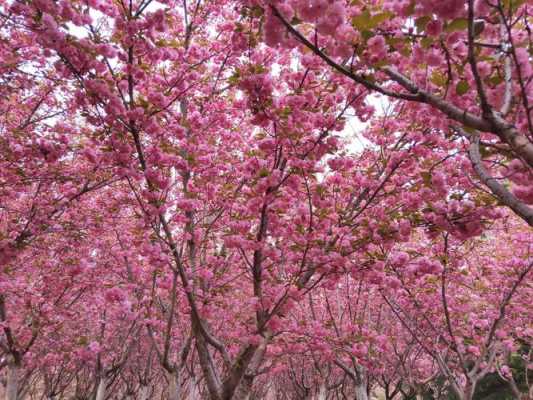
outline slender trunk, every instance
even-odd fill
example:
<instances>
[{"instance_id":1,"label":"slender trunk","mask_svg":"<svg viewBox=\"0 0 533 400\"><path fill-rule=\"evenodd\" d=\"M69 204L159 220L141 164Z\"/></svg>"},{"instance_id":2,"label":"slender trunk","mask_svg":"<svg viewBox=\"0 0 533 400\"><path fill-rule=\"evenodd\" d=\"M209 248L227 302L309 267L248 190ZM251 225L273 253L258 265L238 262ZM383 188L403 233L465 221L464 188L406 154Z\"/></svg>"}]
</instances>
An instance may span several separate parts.
<instances>
[{"instance_id":1,"label":"slender trunk","mask_svg":"<svg viewBox=\"0 0 533 400\"><path fill-rule=\"evenodd\" d=\"M94 400L104 400L106 396L106 384L107 386L106 378L102 377L99 382L96 395L96 399Z\"/></svg>"},{"instance_id":2,"label":"slender trunk","mask_svg":"<svg viewBox=\"0 0 533 400\"><path fill-rule=\"evenodd\" d=\"M423 400L423 394L419 393L417 393L416 396L416 400Z\"/></svg>"},{"instance_id":3,"label":"slender trunk","mask_svg":"<svg viewBox=\"0 0 533 400\"><path fill-rule=\"evenodd\" d=\"M29 388L27 385L25 389L21 389L20 384L18 388L17 400L25 400L29 395Z\"/></svg>"},{"instance_id":4,"label":"slender trunk","mask_svg":"<svg viewBox=\"0 0 533 400\"><path fill-rule=\"evenodd\" d=\"M357 378L355 382L355 386L356 400L368 400L368 379L367 372L366 368L359 364L355 366Z\"/></svg>"},{"instance_id":5,"label":"slender trunk","mask_svg":"<svg viewBox=\"0 0 533 400\"><path fill-rule=\"evenodd\" d=\"M231 400L248 400L251 394L253 382L254 377L262 362L265 354L269 339L264 339L259 346L254 352L248 364L247 372L241 379L236 388L233 395L231 396Z\"/></svg>"},{"instance_id":6,"label":"slender trunk","mask_svg":"<svg viewBox=\"0 0 533 400\"><path fill-rule=\"evenodd\" d=\"M319 387L319 390L317 396L317 400L326 400L327 396L327 389L325 383L321 383Z\"/></svg>"},{"instance_id":7,"label":"slender trunk","mask_svg":"<svg viewBox=\"0 0 533 400\"><path fill-rule=\"evenodd\" d=\"M249 400L251 391L252 389L253 379L250 377L246 376L244 377L243 377L240 383L234 393L232 397L232 400Z\"/></svg>"},{"instance_id":8,"label":"slender trunk","mask_svg":"<svg viewBox=\"0 0 533 400\"><path fill-rule=\"evenodd\" d=\"M209 352L207 341L201 332L199 326L200 322L192 318L193 330L195 338L195 343L198 354L198 359L206 384L207 389L209 394L208 398L211 400L222 400L222 386L211 356Z\"/></svg>"},{"instance_id":9,"label":"slender trunk","mask_svg":"<svg viewBox=\"0 0 533 400\"><path fill-rule=\"evenodd\" d=\"M8 364L7 381L5 395L5 400L17 400L18 390L18 383L20 366L15 362Z\"/></svg>"},{"instance_id":10,"label":"slender trunk","mask_svg":"<svg viewBox=\"0 0 533 400\"><path fill-rule=\"evenodd\" d=\"M265 400L275 400L276 398L276 391L273 383L271 382L267 391L265 398Z\"/></svg>"},{"instance_id":11,"label":"slender trunk","mask_svg":"<svg viewBox=\"0 0 533 400\"><path fill-rule=\"evenodd\" d=\"M476 384L476 382L467 382L464 387L460 388L456 387L454 387L454 391L457 397L461 400L472 400L474 395Z\"/></svg>"},{"instance_id":12,"label":"slender trunk","mask_svg":"<svg viewBox=\"0 0 533 400\"><path fill-rule=\"evenodd\" d=\"M367 387L366 382L360 382L355 385L355 388L356 400L368 400L368 398Z\"/></svg>"},{"instance_id":13,"label":"slender trunk","mask_svg":"<svg viewBox=\"0 0 533 400\"><path fill-rule=\"evenodd\" d=\"M172 372L167 372L167 376L169 381L168 392L168 400L182 400L181 381L179 371L174 371Z\"/></svg>"},{"instance_id":14,"label":"slender trunk","mask_svg":"<svg viewBox=\"0 0 533 400\"><path fill-rule=\"evenodd\" d=\"M188 400L199 400L201 399L201 395L200 395L195 377L194 376L189 380L187 394L188 392Z\"/></svg>"},{"instance_id":15,"label":"slender trunk","mask_svg":"<svg viewBox=\"0 0 533 400\"><path fill-rule=\"evenodd\" d=\"M139 400L148 400L150 395L149 388L147 385L141 385L139 397Z\"/></svg>"},{"instance_id":16,"label":"slender trunk","mask_svg":"<svg viewBox=\"0 0 533 400\"><path fill-rule=\"evenodd\" d=\"M472 400L474 395L475 389L475 383L469 384L471 383L467 383L467 387L465 389L465 393L464 400Z\"/></svg>"}]
</instances>

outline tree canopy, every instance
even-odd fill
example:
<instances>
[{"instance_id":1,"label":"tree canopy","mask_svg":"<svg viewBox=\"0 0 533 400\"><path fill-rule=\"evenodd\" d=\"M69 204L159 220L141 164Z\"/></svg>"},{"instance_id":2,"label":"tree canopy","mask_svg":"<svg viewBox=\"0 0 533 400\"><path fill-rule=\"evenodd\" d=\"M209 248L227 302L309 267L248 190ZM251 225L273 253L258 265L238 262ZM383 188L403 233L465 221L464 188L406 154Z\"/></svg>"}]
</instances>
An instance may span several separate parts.
<instances>
[{"instance_id":1,"label":"tree canopy","mask_svg":"<svg viewBox=\"0 0 533 400\"><path fill-rule=\"evenodd\" d=\"M533 395L533 70L533 4L526 0L0 0L0 390L5 399L131 400L410 399L530 399Z\"/></svg>"}]
</instances>

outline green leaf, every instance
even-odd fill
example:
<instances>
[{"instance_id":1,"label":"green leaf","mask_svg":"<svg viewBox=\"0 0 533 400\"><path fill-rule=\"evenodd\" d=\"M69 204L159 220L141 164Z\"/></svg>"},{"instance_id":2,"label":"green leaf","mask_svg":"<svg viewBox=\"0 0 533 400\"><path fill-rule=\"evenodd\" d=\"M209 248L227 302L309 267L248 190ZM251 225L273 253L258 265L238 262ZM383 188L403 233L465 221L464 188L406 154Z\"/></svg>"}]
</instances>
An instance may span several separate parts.
<instances>
[{"instance_id":1,"label":"green leaf","mask_svg":"<svg viewBox=\"0 0 533 400\"><path fill-rule=\"evenodd\" d=\"M510 8L510 10L514 12L515 11L523 4L525 3L525 0L504 0L503 3L504 7L508 9Z\"/></svg>"},{"instance_id":2,"label":"green leaf","mask_svg":"<svg viewBox=\"0 0 533 400\"><path fill-rule=\"evenodd\" d=\"M457 95L461 96L468 92L468 91L470 87L467 81L466 80L462 80L458 82L456 86L456 91Z\"/></svg>"},{"instance_id":3,"label":"green leaf","mask_svg":"<svg viewBox=\"0 0 533 400\"><path fill-rule=\"evenodd\" d=\"M438 71L433 71L432 75L431 73L430 81L437 86L442 87L446 86L447 80L446 76L442 73Z\"/></svg>"},{"instance_id":4,"label":"green leaf","mask_svg":"<svg viewBox=\"0 0 533 400\"><path fill-rule=\"evenodd\" d=\"M430 37L426 37L421 40L421 46L423 49L427 49L430 48L433 43L433 39Z\"/></svg>"},{"instance_id":5,"label":"green leaf","mask_svg":"<svg viewBox=\"0 0 533 400\"><path fill-rule=\"evenodd\" d=\"M262 7L256 6L252 8L252 16L257 18L258 17L262 16L264 12Z\"/></svg>"},{"instance_id":6,"label":"green leaf","mask_svg":"<svg viewBox=\"0 0 533 400\"><path fill-rule=\"evenodd\" d=\"M480 146L480 156L481 154L482 158L485 158L491 155L492 153L492 152L488 147L484 146Z\"/></svg>"},{"instance_id":7,"label":"green leaf","mask_svg":"<svg viewBox=\"0 0 533 400\"><path fill-rule=\"evenodd\" d=\"M233 74L229 77L228 81L232 84L237 84L240 80L240 70L238 69L236 69Z\"/></svg>"},{"instance_id":8,"label":"green leaf","mask_svg":"<svg viewBox=\"0 0 533 400\"><path fill-rule=\"evenodd\" d=\"M453 20L445 27L445 31L449 33L450 32L465 30L468 28L468 20L464 18L457 18Z\"/></svg>"},{"instance_id":9,"label":"green leaf","mask_svg":"<svg viewBox=\"0 0 533 400\"><path fill-rule=\"evenodd\" d=\"M492 86L496 86L500 84L504 81L503 77L496 75L494 75L488 79L488 81Z\"/></svg>"},{"instance_id":10,"label":"green leaf","mask_svg":"<svg viewBox=\"0 0 533 400\"><path fill-rule=\"evenodd\" d=\"M466 132L471 134L475 134L477 132L476 129L473 128L468 126L463 126L462 129Z\"/></svg>"},{"instance_id":11,"label":"green leaf","mask_svg":"<svg viewBox=\"0 0 533 400\"><path fill-rule=\"evenodd\" d=\"M381 59L383 60L378 60L378 61L372 64L375 68L381 68L386 66L390 63L385 59Z\"/></svg>"},{"instance_id":12,"label":"green leaf","mask_svg":"<svg viewBox=\"0 0 533 400\"><path fill-rule=\"evenodd\" d=\"M412 53L412 49L408 46L407 45L405 46L400 47L399 51L401 55L405 57L409 57Z\"/></svg>"},{"instance_id":13,"label":"green leaf","mask_svg":"<svg viewBox=\"0 0 533 400\"><path fill-rule=\"evenodd\" d=\"M394 37L390 37L386 38L386 43L392 48L400 47L403 48L405 47L406 41L404 38Z\"/></svg>"},{"instance_id":14,"label":"green leaf","mask_svg":"<svg viewBox=\"0 0 533 400\"><path fill-rule=\"evenodd\" d=\"M427 172L428 171L425 171L421 172L422 179L424 183L426 186L430 186L431 184L431 173Z\"/></svg>"},{"instance_id":15,"label":"green leaf","mask_svg":"<svg viewBox=\"0 0 533 400\"><path fill-rule=\"evenodd\" d=\"M369 30L365 30L361 32L361 36L362 36L364 40L368 41L370 38L374 36L374 34Z\"/></svg>"},{"instance_id":16,"label":"green leaf","mask_svg":"<svg viewBox=\"0 0 533 400\"><path fill-rule=\"evenodd\" d=\"M372 27L376 27L381 24L388 20L390 20L394 15L392 12L386 11L372 16L371 19L371 23Z\"/></svg>"},{"instance_id":17,"label":"green leaf","mask_svg":"<svg viewBox=\"0 0 533 400\"><path fill-rule=\"evenodd\" d=\"M302 23L302 20L301 20L295 16L294 16L290 23L292 24L290 25L298 25Z\"/></svg>"},{"instance_id":18,"label":"green leaf","mask_svg":"<svg viewBox=\"0 0 533 400\"><path fill-rule=\"evenodd\" d=\"M352 23L355 28L360 31L366 31L374 29L378 27L379 25L392 18L395 15L392 13L387 11L373 15L371 15L368 9L365 10L359 15L352 18Z\"/></svg>"},{"instance_id":19,"label":"green leaf","mask_svg":"<svg viewBox=\"0 0 533 400\"><path fill-rule=\"evenodd\" d=\"M415 20L415 26L417 27L418 31L424 31L427 25L431 20L431 17L427 16L423 16L418 18Z\"/></svg>"},{"instance_id":20,"label":"green leaf","mask_svg":"<svg viewBox=\"0 0 533 400\"><path fill-rule=\"evenodd\" d=\"M370 29L370 14L368 10L364 10L362 14L359 15L352 18L352 24L357 30L362 31Z\"/></svg>"}]
</instances>

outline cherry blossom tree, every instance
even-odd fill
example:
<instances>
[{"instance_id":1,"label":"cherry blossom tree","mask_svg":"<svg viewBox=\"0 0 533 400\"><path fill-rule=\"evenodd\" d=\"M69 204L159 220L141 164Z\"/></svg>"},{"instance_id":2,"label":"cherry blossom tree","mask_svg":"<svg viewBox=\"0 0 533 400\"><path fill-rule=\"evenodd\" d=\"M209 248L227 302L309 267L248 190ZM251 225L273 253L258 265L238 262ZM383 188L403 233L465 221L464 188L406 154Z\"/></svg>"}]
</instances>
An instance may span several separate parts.
<instances>
[{"instance_id":1,"label":"cherry blossom tree","mask_svg":"<svg viewBox=\"0 0 533 400\"><path fill-rule=\"evenodd\" d=\"M427 1L308 1L243 1L243 14L259 18L263 35L252 24L245 31L251 37L261 36L268 45L278 48L308 50L327 67L346 77L346 81L387 97L404 107L411 121L418 121L459 141L469 148L470 159L479 179L499 201L509 207L529 224L533 225L530 192L533 162L531 88L532 69L530 60L531 36L531 5L524 1L479 0L451 1L444 4ZM502 184L502 180L513 182L512 190Z\"/></svg>"},{"instance_id":2,"label":"cherry blossom tree","mask_svg":"<svg viewBox=\"0 0 533 400\"><path fill-rule=\"evenodd\" d=\"M0 1L0 323L0 372L7 400L28 398L123 399L194 399L351 398L367 400L380 390L389 399L455 396L463 400L473 400L482 380L491 374L500 376L516 398L524 397L522 381L530 382L530 360L519 374L511 361L531 347L531 272L533 157L531 114L531 7L528 2L495 0L432 2L427 1L231 0L72 0ZM353 122L360 127L354 135L348 129Z\"/></svg>"}]
</instances>

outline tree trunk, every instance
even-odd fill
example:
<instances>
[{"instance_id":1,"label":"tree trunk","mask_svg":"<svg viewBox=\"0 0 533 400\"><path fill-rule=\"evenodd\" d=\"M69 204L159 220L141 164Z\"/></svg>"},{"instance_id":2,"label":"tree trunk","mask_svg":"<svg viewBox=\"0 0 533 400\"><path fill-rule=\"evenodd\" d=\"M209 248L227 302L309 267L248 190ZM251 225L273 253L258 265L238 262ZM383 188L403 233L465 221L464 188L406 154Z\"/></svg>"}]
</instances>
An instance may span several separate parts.
<instances>
[{"instance_id":1,"label":"tree trunk","mask_svg":"<svg viewBox=\"0 0 533 400\"><path fill-rule=\"evenodd\" d=\"M468 385L465 390L465 393L464 400L472 400L474 395L475 389L475 385Z\"/></svg>"},{"instance_id":2,"label":"tree trunk","mask_svg":"<svg viewBox=\"0 0 533 400\"><path fill-rule=\"evenodd\" d=\"M326 400L327 396L327 389L325 383L321 383L317 394L317 400Z\"/></svg>"},{"instance_id":3,"label":"tree trunk","mask_svg":"<svg viewBox=\"0 0 533 400\"><path fill-rule=\"evenodd\" d=\"M139 400L148 400L150 395L149 388L147 385L141 385L139 397Z\"/></svg>"},{"instance_id":4,"label":"tree trunk","mask_svg":"<svg viewBox=\"0 0 533 400\"><path fill-rule=\"evenodd\" d=\"M168 392L168 400L182 400L181 382L180 377L179 371L175 371L171 372L167 372L167 377L169 381Z\"/></svg>"},{"instance_id":5,"label":"tree trunk","mask_svg":"<svg viewBox=\"0 0 533 400\"><path fill-rule=\"evenodd\" d=\"M250 378L246 376L244 377L243 377L240 383L234 393L232 397L232 400L249 400L253 382L253 379Z\"/></svg>"},{"instance_id":6,"label":"tree trunk","mask_svg":"<svg viewBox=\"0 0 533 400\"><path fill-rule=\"evenodd\" d=\"M19 384L18 389L17 400L24 400L28 398L29 397L31 398L29 394L30 388L27 384L24 389L22 389Z\"/></svg>"},{"instance_id":7,"label":"tree trunk","mask_svg":"<svg viewBox=\"0 0 533 400\"><path fill-rule=\"evenodd\" d=\"M275 400L276 398L276 391L273 383L271 381L265 397L265 400Z\"/></svg>"},{"instance_id":8,"label":"tree trunk","mask_svg":"<svg viewBox=\"0 0 533 400\"><path fill-rule=\"evenodd\" d=\"M264 339L256 350L253 354L249 362L247 370L248 373L243 376L238 385L231 399L232 400L249 400L252 391L253 381L255 374L259 368L263 360L264 355L266 351L267 346L269 342L269 339Z\"/></svg>"},{"instance_id":9,"label":"tree trunk","mask_svg":"<svg viewBox=\"0 0 533 400\"><path fill-rule=\"evenodd\" d=\"M368 400L368 398L367 387L366 382L356 383L355 388L356 400Z\"/></svg>"},{"instance_id":10,"label":"tree trunk","mask_svg":"<svg viewBox=\"0 0 533 400\"><path fill-rule=\"evenodd\" d=\"M192 320L193 326L193 331L195 339L195 343L198 355L198 359L209 395L207 398L214 400L221 400L222 396L221 397L222 386L220 379L215 368L213 360L209 352L207 341L201 332L200 327L199 329L200 322L194 319Z\"/></svg>"},{"instance_id":11,"label":"tree trunk","mask_svg":"<svg viewBox=\"0 0 533 400\"><path fill-rule=\"evenodd\" d=\"M105 378L100 378L100 380L98 386L95 400L105 400L106 394L106 389L107 383Z\"/></svg>"},{"instance_id":12,"label":"tree trunk","mask_svg":"<svg viewBox=\"0 0 533 400\"><path fill-rule=\"evenodd\" d=\"M368 400L368 379L367 372L366 368L359 364L355 365L357 379L355 382L355 386L356 400Z\"/></svg>"},{"instance_id":13,"label":"tree trunk","mask_svg":"<svg viewBox=\"0 0 533 400\"><path fill-rule=\"evenodd\" d=\"M17 400L18 392L18 383L20 366L16 362L8 364L7 381L5 393L5 400Z\"/></svg>"},{"instance_id":14,"label":"tree trunk","mask_svg":"<svg viewBox=\"0 0 533 400\"><path fill-rule=\"evenodd\" d=\"M460 387L452 386L457 397L461 400L473 400L473 397L475 392L476 384L478 382L467 382L464 387Z\"/></svg>"},{"instance_id":15,"label":"tree trunk","mask_svg":"<svg viewBox=\"0 0 533 400\"><path fill-rule=\"evenodd\" d=\"M192 376L190 380L189 380L187 393L188 395L188 400L200 400L201 396L199 392L196 380L194 376Z\"/></svg>"}]
</instances>

